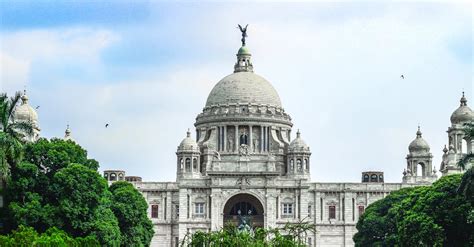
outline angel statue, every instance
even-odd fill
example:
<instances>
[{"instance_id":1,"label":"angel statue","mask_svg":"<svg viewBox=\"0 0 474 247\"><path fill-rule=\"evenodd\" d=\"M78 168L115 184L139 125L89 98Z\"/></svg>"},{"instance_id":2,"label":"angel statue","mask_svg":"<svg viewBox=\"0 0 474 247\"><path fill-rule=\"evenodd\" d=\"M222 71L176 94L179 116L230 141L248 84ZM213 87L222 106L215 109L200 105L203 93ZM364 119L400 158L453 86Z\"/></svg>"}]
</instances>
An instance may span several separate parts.
<instances>
[{"instance_id":1,"label":"angel statue","mask_svg":"<svg viewBox=\"0 0 474 247\"><path fill-rule=\"evenodd\" d=\"M238 26L241 32L242 32L242 36L241 43L242 41L242 46L245 46L246 42L245 44L245 38L247 37L247 33L246 33L248 25L248 23L245 27L244 29L239 23Z\"/></svg>"}]
</instances>

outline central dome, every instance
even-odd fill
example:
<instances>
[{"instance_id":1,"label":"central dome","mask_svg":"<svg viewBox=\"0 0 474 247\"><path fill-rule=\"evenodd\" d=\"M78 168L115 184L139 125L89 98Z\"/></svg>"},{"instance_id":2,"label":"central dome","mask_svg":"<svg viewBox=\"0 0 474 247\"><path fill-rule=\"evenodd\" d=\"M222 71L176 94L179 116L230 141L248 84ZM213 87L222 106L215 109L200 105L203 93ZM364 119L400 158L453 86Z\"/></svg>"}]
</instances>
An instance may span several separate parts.
<instances>
[{"instance_id":1,"label":"central dome","mask_svg":"<svg viewBox=\"0 0 474 247\"><path fill-rule=\"evenodd\" d=\"M236 72L225 77L216 84L207 98L206 107L231 104L258 104L274 106L281 108L281 103L279 95L272 85L264 78L252 72Z\"/></svg>"}]
</instances>

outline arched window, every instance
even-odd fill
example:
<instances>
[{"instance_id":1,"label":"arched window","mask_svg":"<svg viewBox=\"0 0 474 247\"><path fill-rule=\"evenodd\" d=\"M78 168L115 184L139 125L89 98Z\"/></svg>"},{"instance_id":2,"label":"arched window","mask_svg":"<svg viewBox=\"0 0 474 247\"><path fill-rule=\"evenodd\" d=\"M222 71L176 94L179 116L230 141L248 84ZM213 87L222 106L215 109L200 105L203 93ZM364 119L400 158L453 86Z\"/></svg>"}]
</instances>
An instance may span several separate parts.
<instances>
[{"instance_id":1,"label":"arched window","mask_svg":"<svg viewBox=\"0 0 474 247\"><path fill-rule=\"evenodd\" d=\"M183 170L184 168L184 160L182 157L179 162L180 170Z\"/></svg>"},{"instance_id":2,"label":"arched window","mask_svg":"<svg viewBox=\"0 0 474 247\"><path fill-rule=\"evenodd\" d=\"M115 173L111 173L110 176L110 181L116 181L117 178Z\"/></svg>"},{"instance_id":3,"label":"arched window","mask_svg":"<svg viewBox=\"0 0 474 247\"><path fill-rule=\"evenodd\" d=\"M309 170L308 159L304 159L304 168L305 170Z\"/></svg>"},{"instance_id":4,"label":"arched window","mask_svg":"<svg viewBox=\"0 0 474 247\"><path fill-rule=\"evenodd\" d=\"M461 144L461 151L463 154L467 154L468 153L467 146L468 148L467 141L464 139L462 139Z\"/></svg>"},{"instance_id":5,"label":"arched window","mask_svg":"<svg viewBox=\"0 0 474 247\"><path fill-rule=\"evenodd\" d=\"M240 140L239 144L241 145L243 144L248 145L248 138L247 134L243 134L240 136Z\"/></svg>"},{"instance_id":6,"label":"arched window","mask_svg":"<svg viewBox=\"0 0 474 247\"><path fill-rule=\"evenodd\" d=\"M108 180L108 173L105 173L104 176L105 179Z\"/></svg>"},{"instance_id":7,"label":"arched window","mask_svg":"<svg viewBox=\"0 0 474 247\"><path fill-rule=\"evenodd\" d=\"M289 167L291 173L292 172L294 171L294 160L292 159L290 159L290 169Z\"/></svg>"},{"instance_id":8,"label":"arched window","mask_svg":"<svg viewBox=\"0 0 474 247\"><path fill-rule=\"evenodd\" d=\"M363 180L363 182L369 182L369 175L367 174L365 174Z\"/></svg>"},{"instance_id":9,"label":"arched window","mask_svg":"<svg viewBox=\"0 0 474 247\"><path fill-rule=\"evenodd\" d=\"M186 158L185 162L185 166L186 172L191 172L191 162L190 158Z\"/></svg>"},{"instance_id":10,"label":"arched window","mask_svg":"<svg viewBox=\"0 0 474 247\"><path fill-rule=\"evenodd\" d=\"M297 159L297 169L299 172L302 171L302 163L301 159Z\"/></svg>"},{"instance_id":11,"label":"arched window","mask_svg":"<svg viewBox=\"0 0 474 247\"><path fill-rule=\"evenodd\" d=\"M383 175L379 175L379 182L384 182L384 180Z\"/></svg>"},{"instance_id":12,"label":"arched window","mask_svg":"<svg viewBox=\"0 0 474 247\"><path fill-rule=\"evenodd\" d=\"M421 163L421 162L417 164L416 171L416 176L424 176L425 172L425 167L424 163Z\"/></svg>"},{"instance_id":13,"label":"arched window","mask_svg":"<svg viewBox=\"0 0 474 247\"><path fill-rule=\"evenodd\" d=\"M193 171L197 172L198 171L197 166L198 165L197 160L195 157L193 160Z\"/></svg>"},{"instance_id":14,"label":"arched window","mask_svg":"<svg viewBox=\"0 0 474 247\"><path fill-rule=\"evenodd\" d=\"M378 176L376 174L372 174L371 177L371 182L378 182L377 179L378 181Z\"/></svg>"}]
</instances>

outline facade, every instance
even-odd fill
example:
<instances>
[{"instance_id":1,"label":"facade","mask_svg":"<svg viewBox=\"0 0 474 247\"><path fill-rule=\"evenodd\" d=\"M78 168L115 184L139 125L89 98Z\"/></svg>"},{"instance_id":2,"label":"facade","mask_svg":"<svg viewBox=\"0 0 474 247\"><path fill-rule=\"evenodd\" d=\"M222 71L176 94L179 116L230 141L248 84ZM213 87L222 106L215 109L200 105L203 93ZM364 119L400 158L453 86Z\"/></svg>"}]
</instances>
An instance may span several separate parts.
<instances>
[{"instance_id":1,"label":"facade","mask_svg":"<svg viewBox=\"0 0 474 247\"><path fill-rule=\"evenodd\" d=\"M197 115L195 125L195 139L191 135L190 129L177 148L176 173L176 182L147 182L136 176L127 176L123 170L104 170L104 176L110 183L121 180L130 181L143 194L149 205L148 214L154 225L155 233L151 246L176 246L186 235L199 231L209 231L218 230L228 223L237 224L239 215L248 216L252 219L252 227L281 227L288 222L309 221L316 225L316 233L308 235L306 241L308 246L354 246L352 237L356 231L355 224L368 205L400 188L433 183L437 178L432 162L433 155L419 128L415 139L410 143L406 166L401 183L385 183L382 171L363 171L360 183L319 183L310 181L311 152L298 129L295 139L291 140L292 126L291 117L284 110L277 92L267 80L254 73L250 50L244 43L238 51L233 73L220 80L211 91L202 112ZM474 150L473 141L466 138L462 130L463 123L474 121L474 115L463 94L460 107L451 116L452 126L448 128L449 150L445 147L440 170L443 175L463 172L455 163L465 154ZM67 127L65 139L72 139L71 130ZM20 116L24 119L35 116L28 107L29 116ZM19 108L29 104L26 99ZM38 136L31 136L33 142Z\"/></svg>"}]
</instances>

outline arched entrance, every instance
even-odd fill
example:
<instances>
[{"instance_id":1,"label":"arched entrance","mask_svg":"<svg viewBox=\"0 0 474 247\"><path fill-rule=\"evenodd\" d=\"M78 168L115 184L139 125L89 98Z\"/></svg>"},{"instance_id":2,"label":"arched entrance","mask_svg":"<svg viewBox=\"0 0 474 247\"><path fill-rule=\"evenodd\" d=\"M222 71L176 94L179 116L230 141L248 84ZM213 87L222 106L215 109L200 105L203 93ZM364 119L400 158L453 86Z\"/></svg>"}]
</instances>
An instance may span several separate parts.
<instances>
[{"instance_id":1,"label":"arched entrance","mask_svg":"<svg viewBox=\"0 0 474 247\"><path fill-rule=\"evenodd\" d=\"M249 194L244 193L232 196L227 202L224 207L223 217L224 221L224 225L231 224L238 226L241 217L245 217L250 219L251 226L254 228L264 226L264 209L262 204L259 199L254 196Z\"/></svg>"}]
</instances>

